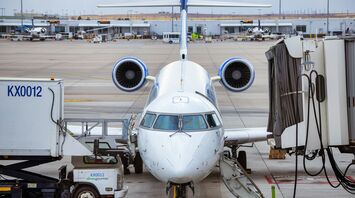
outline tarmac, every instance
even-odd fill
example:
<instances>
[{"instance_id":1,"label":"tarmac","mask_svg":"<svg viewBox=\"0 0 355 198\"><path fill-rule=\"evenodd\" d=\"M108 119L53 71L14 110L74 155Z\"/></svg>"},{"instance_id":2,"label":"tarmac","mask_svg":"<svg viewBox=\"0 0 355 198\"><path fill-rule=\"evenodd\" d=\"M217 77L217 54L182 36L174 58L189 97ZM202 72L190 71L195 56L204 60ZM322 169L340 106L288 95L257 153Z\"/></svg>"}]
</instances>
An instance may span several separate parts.
<instances>
[{"instance_id":1,"label":"tarmac","mask_svg":"<svg viewBox=\"0 0 355 198\"><path fill-rule=\"evenodd\" d=\"M5 40L0 40L0 77L49 78L53 76L64 80L65 88L65 118L129 118L132 113L141 113L150 89L149 83L139 91L132 93L125 93L118 90L113 84L111 78L111 72L114 62L118 59L125 56L132 56L140 58L148 67L150 75L156 75L162 67L179 59L179 45L173 44L165 44L161 41L143 40L120 41L98 44L94 44L84 41L75 41L13 42ZM189 52L188 59L202 65L212 76L217 75L219 67L227 58L238 56L246 58L252 62L256 71L256 78L253 86L248 90L242 93L232 93L223 88L220 84L216 82L216 88L219 105L224 121L225 128L266 127L268 116L268 65L265 53L276 41L254 42L235 42L231 41L219 42L215 41L210 44L199 42L189 44ZM276 186L276 197L292 198L295 163L295 156L287 156L285 160L269 160L269 147L267 142L260 142L253 145L248 145L239 149L247 151L248 159L248 167L252 169L251 176L266 197L271 197L271 187ZM311 198L320 197L328 197L347 198L353 196L341 188L333 189L322 176L314 178L306 175L302 168L302 161L300 156L299 165L299 174L297 190L297 197ZM160 182L147 172L140 175L132 174L126 176L126 183L129 187L128 198L165 197L165 184ZM225 198L233 196L224 185L217 167L215 171L203 181L196 185L195 197ZM39 173L56 177L58 168L70 159L66 158L60 162L40 166L32 169ZM353 155L344 155L336 152L336 157L340 167L344 169L353 160ZM320 159L308 165L310 170L316 172L321 166ZM348 175L355 177L355 170L350 168ZM333 176L329 163L327 168ZM335 178L331 178L336 185Z\"/></svg>"}]
</instances>

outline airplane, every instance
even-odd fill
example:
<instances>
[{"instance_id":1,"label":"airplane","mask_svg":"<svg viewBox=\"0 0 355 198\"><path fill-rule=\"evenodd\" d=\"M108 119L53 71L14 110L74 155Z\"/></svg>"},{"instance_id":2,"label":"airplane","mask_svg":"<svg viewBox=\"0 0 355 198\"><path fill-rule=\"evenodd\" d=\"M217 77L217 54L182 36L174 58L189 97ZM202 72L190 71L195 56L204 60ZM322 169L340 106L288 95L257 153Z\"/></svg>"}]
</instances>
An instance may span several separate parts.
<instances>
[{"instance_id":1,"label":"airplane","mask_svg":"<svg viewBox=\"0 0 355 198\"><path fill-rule=\"evenodd\" d=\"M277 33L273 33L267 28L263 28L262 29L260 20L258 20L258 27L250 28L247 30L247 34L248 32L249 36L247 36L247 38L252 41L259 40L263 40L263 41L267 39L276 40L283 38L287 37L286 36L285 34Z\"/></svg>"},{"instance_id":2,"label":"airplane","mask_svg":"<svg viewBox=\"0 0 355 198\"><path fill-rule=\"evenodd\" d=\"M24 37L27 38L31 40L32 42L34 39L38 39L42 41L43 41L47 38L46 33L47 32L46 28L39 27L36 27L26 30L29 34L30 35Z\"/></svg>"},{"instance_id":3,"label":"airplane","mask_svg":"<svg viewBox=\"0 0 355 198\"><path fill-rule=\"evenodd\" d=\"M265 38L269 38L268 34L269 35L271 35L271 33L269 29L268 28L264 28L264 30L261 26L261 22L262 21L258 20L258 27L251 28L250 27L247 31L250 36L249 35L250 40L256 40L260 39L265 40Z\"/></svg>"},{"instance_id":4,"label":"airplane","mask_svg":"<svg viewBox=\"0 0 355 198\"><path fill-rule=\"evenodd\" d=\"M47 39L53 39L56 37L54 36L47 35L47 29L43 27L35 27L34 24L34 19L32 19L32 26L30 27L28 27L24 30L30 35L26 35L23 37L32 41L36 39L43 41Z\"/></svg>"},{"instance_id":5,"label":"airplane","mask_svg":"<svg viewBox=\"0 0 355 198\"><path fill-rule=\"evenodd\" d=\"M167 184L167 193L173 193L175 197L185 197L189 186L194 193L194 185L208 176L216 166L223 155L226 142L236 145L267 140L270 134L264 129L225 129L217 101L214 83L219 82L228 90L234 92L243 92L252 86L255 78L255 71L251 61L238 57L233 57L227 60L221 65L218 75L212 77L201 65L188 60L187 15L188 8L193 7L271 7L271 5L243 3L200 0L174 0L172 1L151 1L123 2L98 6L99 8L126 7L180 7L181 17L180 52L178 61L169 64L162 68L156 76L149 76L147 67L142 60L135 57L125 57L118 60L114 65L112 73L113 82L118 89L127 92L134 92L145 86L148 81L152 83L152 87L141 117L137 131L138 147L139 153L147 170L159 180Z\"/></svg>"}]
</instances>

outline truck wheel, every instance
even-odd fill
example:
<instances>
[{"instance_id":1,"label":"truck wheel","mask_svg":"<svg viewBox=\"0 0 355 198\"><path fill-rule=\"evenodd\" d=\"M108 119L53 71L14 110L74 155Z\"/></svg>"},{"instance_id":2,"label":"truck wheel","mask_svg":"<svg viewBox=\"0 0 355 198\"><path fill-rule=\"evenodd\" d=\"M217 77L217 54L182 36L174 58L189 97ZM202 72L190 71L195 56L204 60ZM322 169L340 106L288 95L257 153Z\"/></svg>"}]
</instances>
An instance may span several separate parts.
<instances>
[{"instance_id":1,"label":"truck wheel","mask_svg":"<svg viewBox=\"0 0 355 198\"><path fill-rule=\"evenodd\" d=\"M125 176L126 174L130 174L130 170L128 169L129 163L129 159L123 155L120 155L121 160L123 165L124 171Z\"/></svg>"},{"instance_id":2,"label":"truck wheel","mask_svg":"<svg viewBox=\"0 0 355 198\"><path fill-rule=\"evenodd\" d=\"M75 191L74 196L73 194L73 198L98 198L100 197L96 190L92 187L88 186L80 186L82 187L78 187Z\"/></svg>"},{"instance_id":3,"label":"truck wheel","mask_svg":"<svg viewBox=\"0 0 355 198\"><path fill-rule=\"evenodd\" d=\"M238 157L237 159L240 164L243 168L245 170L247 170L247 160L246 151L239 151L238 153Z\"/></svg>"},{"instance_id":4,"label":"truck wheel","mask_svg":"<svg viewBox=\"0 0 355 198\"><path fill-rule=\"evenodd\" d=\"M173 44L173 41L169 41L169 44Z\"/></svg>"},{"instance_id":5,"label":"truck wheel","mask_svg":"<svg viewBox=\"0 0 355 198\"><path fill-rule=\"evenodd\" d=\"M139 152L137 152L134 160L135 173L138 174L144 173L143 172L143 161Z\"/></svg>"}]
</instances>

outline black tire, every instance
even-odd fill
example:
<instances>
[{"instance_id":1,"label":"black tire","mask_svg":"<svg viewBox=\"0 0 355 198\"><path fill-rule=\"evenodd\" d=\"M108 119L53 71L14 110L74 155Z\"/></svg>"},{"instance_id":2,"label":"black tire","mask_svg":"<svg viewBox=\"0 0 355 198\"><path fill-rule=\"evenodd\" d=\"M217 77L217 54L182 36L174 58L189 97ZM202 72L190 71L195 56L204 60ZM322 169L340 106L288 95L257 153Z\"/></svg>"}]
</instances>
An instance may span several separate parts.
<instances>
[{"instance_id":1,"label":"black tire","mask_svg":"<svg viewBox=\"0 0 355 198\"><path fill-rule=\"evenodd\" d=\"M79 186L75 191L72 198L82 198L82 195L84 198L84 195L89 195L93 198L100 198L100 195L98 193L93 187L89 186Z\"/></svg>"},{"instance_id":2,"label":"black tire","mask_svg":"<svg viewBox=\"0 0 355 198\"><path fill-rule=\"evenodd\" d=\"M169 41L169 44L173 44L173 41Z\"/></svg>"},{"instance_id":3,"label":"black tire","mask_svg":"<svg viewBox=\"0 0 355 198\"><path fill-rule=\"evenodd\" d=\"M130 174L130 170L128 169L129 163L129 159L123 155L120 156L123 166L124 170L124 174L127 175L125 174Z\"/></svg>"},{"instance_id":4,"label":"black tire","mask_svg":"<svg viewBox=\"0 0 355 198\"><path fill-rule=\"evenodd\" d=\"M247 170L247 160L246 151L239 151L237 161L238 159L239 164L241 165L244 170Z\"/></svg>"},{"instance_id":5,"label":"black tire","mask_svg":"<svg viewBox=\"0 0 355 198\"><path fill-rule=\"evenodd\" d=\"M138 174L144 173L143 172L143 161L139 152L137 152L134 160L135 173Z\"/></svg>"}]
</instances>

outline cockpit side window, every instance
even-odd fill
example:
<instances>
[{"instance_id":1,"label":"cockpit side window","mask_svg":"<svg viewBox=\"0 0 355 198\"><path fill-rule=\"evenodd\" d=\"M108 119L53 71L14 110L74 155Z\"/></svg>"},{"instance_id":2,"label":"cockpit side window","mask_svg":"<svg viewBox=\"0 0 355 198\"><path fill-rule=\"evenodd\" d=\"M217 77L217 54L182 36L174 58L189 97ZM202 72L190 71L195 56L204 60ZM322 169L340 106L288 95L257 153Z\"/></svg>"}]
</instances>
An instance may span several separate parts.
<instances>
[{"instance_id":1,"label":"cockpit side window","mask_svg":"<svg viewBox=\"0 0 355 198\"><path fill-rule=\"evenodd\" d=\"M182 122L183 121L182 129L185 130L195 130L206 129L208 128L206 123L202 115L185 115L184 114Z\"/></svg>"},{"instance_id":2,"label":"cockpit side window","mask_svg":"<svg viewBox=\"0 0 355 198\"><path fill-rule=\"evenodd\" d=\"M154 129L165 130L177 130L179 129L178 125L179 121L179 116L175 115L159 115L154 125Z\"/></svg>"},{"instance_id":3,"label":"cockpit side window","mask_svg":"<svg viewBox=\"0 0 355 198\"><path fill-rule=\"evenodd\" d=\"M150 113L146 113L146 114L143 119L141 123L141 126L148 128L151 128L155 120L156 116L155 114Z\"/></svg>"},{"instance_id":4,"label":"cockpit side window","mask_svg":"<svg viewBox=\"0 0 355 198\"><path fill-rule=\"evenodd\" d=\"M220 122L216 114L212 113L214 114L206 114L206 119L210 128L214 128L219 127L221 123Z\"/></svg>"}]
</instances>

